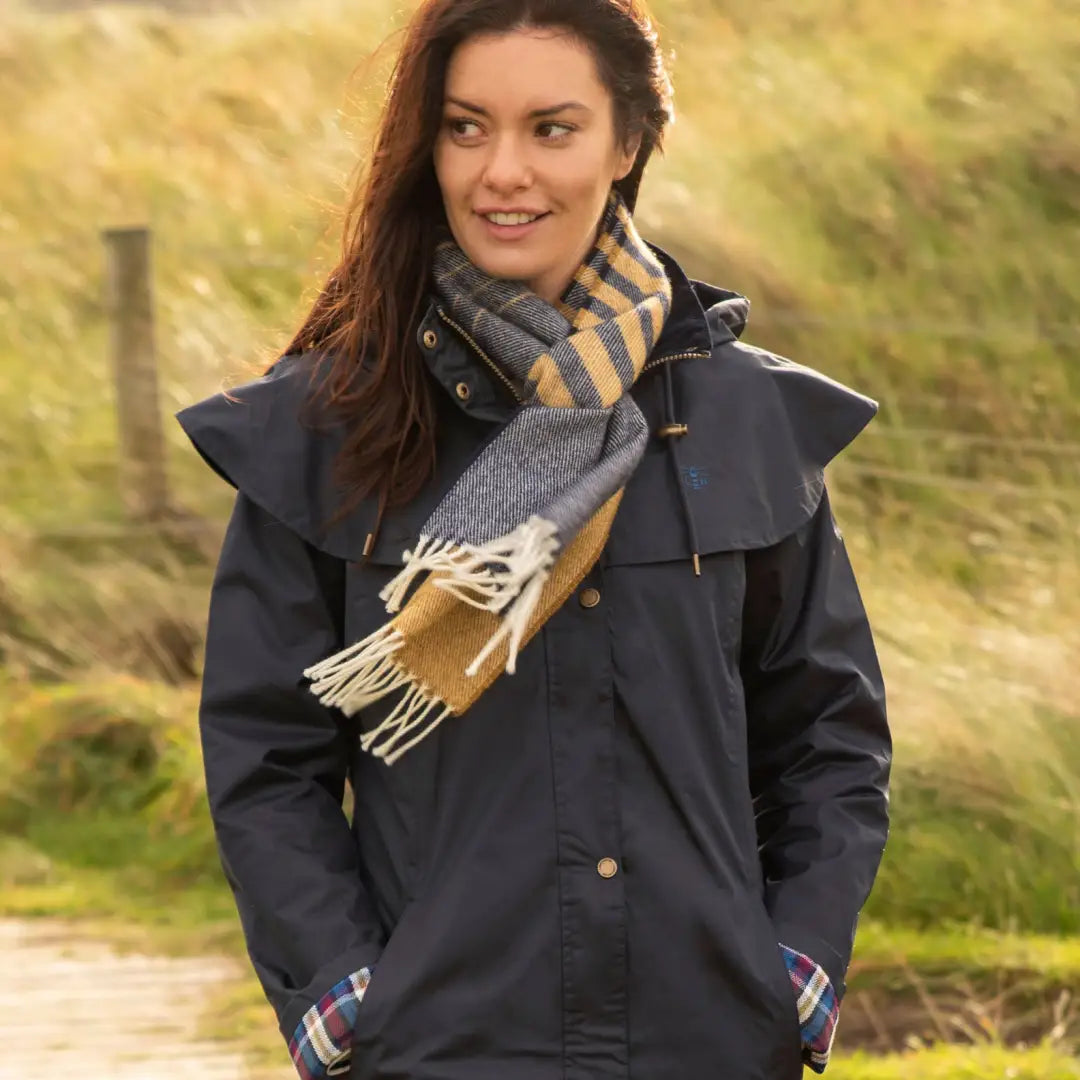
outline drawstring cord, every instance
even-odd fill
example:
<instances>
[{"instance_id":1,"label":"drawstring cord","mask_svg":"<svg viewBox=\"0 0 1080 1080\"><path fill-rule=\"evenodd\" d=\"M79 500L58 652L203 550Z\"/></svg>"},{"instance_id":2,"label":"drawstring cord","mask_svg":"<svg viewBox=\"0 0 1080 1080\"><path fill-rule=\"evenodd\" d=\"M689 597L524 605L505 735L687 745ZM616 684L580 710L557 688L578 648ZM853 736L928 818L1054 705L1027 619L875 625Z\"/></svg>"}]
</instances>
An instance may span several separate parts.
<instances>
[{"instance_id":1,"label":"drawstring cord","mask_svg":"<svg viewBox=\"0 0 1080 1080\"><path fill-rule=\"evenodd\" d=\"M378 506L376 518L371 532L367 534L363 551L362 556L365 562L371 558L380 533L386 507L386 502L385 495L381 495Z\"/></svg>"},{"instance_id":2,"label":"drawstring cord","mask_svg":"<svg viewBox=\"0 0 1080 1080\"><path fill-rule=\"evenodd\" d=\"M367 534L362 555L365 564L369 561L373 553L380 534L388 506L390 490L393 488L404 447L404 439L398 445L393 466L391 470L389 484L380 491L376 516L371 532Z\"/></svg>"},{"instance_id":3,"label":"drawstring cord","mask_svg":"<svg viewBox=\"0 0 1080 1080\"><path fill-rule=\"evenodd\" d=\"M664 396L664 423L657 432L659 437L666 439L673 470L676 487L679 493L691 551L694 572L696 576L701 577L700 552L696 525L692 507L684 480L678 446L679 440L689 433L688 425L675 421L675 405L671 361L663 364L664 374L663 388Z\"/></svg>"}]
</instances>

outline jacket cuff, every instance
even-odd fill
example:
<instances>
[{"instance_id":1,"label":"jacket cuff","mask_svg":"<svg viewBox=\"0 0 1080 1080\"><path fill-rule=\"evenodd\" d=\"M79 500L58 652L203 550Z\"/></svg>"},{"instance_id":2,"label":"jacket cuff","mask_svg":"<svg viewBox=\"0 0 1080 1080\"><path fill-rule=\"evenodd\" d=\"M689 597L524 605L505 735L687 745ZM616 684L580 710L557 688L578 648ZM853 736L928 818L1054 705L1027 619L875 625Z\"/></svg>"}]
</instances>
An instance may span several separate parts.
<instances>
[{"instance_id":1,"label":"jacket cuff","mask_svg":"<svg viewBox=\"0 0 1080 1080\"><path fill-rule=\"evenodd\" d=\"M782 952L797 999L803 1046L803 1061L813 1072L823 1073L828 1063L839 1014L839 1002L833 986L825 970L806 955L780 943Z\"/></svg>"},{"instance_id":2,"label":"jacket cuff","mask_svg":"<svg viewBox=\"0 0 1080 1080\"><path fill-rule=\"evenodd\" d=\"M352 1037L360 1003L364 995L374 967L365 967L340 981L303 1015L289 1043L289 1049L300 1080L324 1080L328 1078L347 1075L350 1063Z\"/></svg>"}]
</instances>

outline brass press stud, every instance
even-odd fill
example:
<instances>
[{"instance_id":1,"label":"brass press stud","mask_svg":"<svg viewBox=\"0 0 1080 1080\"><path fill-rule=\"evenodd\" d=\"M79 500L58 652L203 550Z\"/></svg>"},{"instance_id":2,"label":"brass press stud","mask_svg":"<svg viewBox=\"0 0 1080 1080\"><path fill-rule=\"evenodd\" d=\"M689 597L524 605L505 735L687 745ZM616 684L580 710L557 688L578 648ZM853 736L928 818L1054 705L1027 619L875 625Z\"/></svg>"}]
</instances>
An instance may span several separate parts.
<instances>
[{"instance_id":1,"label":"brass press stud","mask_svg":"<svg viewBox=\"0 0 1080 1080\"><path fill-rule=\"evenodd\" d=\"M610 879L616 875L618 871L618 866L615 860L609 857L605 857L598 862L597 869L600 876L606 879Z\"/></svg>"},{"instance_id":2,"label":"brass press stud","mask_svg":"<svg viewBox=\"0 0 1080 1080\"><path fill-rule=\"evenodd\" d=\"M687 425L683 424L667 424L658 429L657 434L660 438L679 437L687 436L689 430Z\"/></svg>"},{"instance_id":3,"label":"brass press stud","mask_svg":"<svg viewBox=\"0 0 1080 1080\"><path fill-rule=\"evenodd\" d=\"M596 588L590 587L585 589L580 593L579 602L582 607L588 609L594 608L600 603L601 597L600 593Z\"/></svg>"},{"instance_id":4,"label":"brass press stud","mask_svg":"<svg viewBox=\"0 0 1080 1080\"><path fill-rule=\"evenodd\" d=\"M459 399L466 402L471 396L471 388L466 382L459 382L456 387L456 393Z\"/></svg>"},{"instance_id":5,"label":"brass press stud","mask_svg":"<svg viewBox=\"0 0 1080 1080\"><path fill-rule=\"evenodd\" d=\"M422 339L425 348L432 350L438 345L438 334L433 330L429 329L424 331Z\"/></svg>"}]
</instances>

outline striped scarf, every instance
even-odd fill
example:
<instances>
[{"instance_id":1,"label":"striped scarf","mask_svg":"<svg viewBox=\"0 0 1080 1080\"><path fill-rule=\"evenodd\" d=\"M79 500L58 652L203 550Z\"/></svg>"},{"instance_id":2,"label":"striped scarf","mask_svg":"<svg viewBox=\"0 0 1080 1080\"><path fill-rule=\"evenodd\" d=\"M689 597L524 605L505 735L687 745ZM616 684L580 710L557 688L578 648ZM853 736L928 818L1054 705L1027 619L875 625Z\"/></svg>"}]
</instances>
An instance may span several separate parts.
<instances>
[{"instance_id":1,"label":"striped scarf","mask_svg":"<svg viewBox=\"0 0 1080 1080\"><path fill-rule=\"evenodd\" d=\"M513 674L518 652L575 590L604 549L625 485L644 454L648 436L646 421L628 392L642 372L670 309L671 287L661 264L639 237L625 202L613 193L594 248L555 307L518 282L493 278L478 269L452 240L438 246L432 270L436 291L458 321L520 389L525 403L461 475L429 517L414 548L404 552L404 568L379 594L392 618L375 633L304 672L320 701L349 715L393 694L400 698L384 720L361 737L362 747L391 764L449 716L463 714L503 671ZM406 601L406 595L421 574L425 579Z\"/></svg>"}]
</instances>

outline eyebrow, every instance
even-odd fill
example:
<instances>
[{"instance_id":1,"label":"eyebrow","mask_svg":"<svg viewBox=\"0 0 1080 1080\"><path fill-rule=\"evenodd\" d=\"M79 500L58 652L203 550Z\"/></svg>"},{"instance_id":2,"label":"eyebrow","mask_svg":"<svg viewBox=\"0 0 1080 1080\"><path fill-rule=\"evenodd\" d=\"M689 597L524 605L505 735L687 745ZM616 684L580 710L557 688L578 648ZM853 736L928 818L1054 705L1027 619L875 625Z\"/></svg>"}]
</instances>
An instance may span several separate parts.
<instances>
[{"instance_id":1,"label":"eyebrow","mask_svg":"<svg viewBox=\"0 0 1080 1080\"><path fill-rule=\"evenodd\" d=\"M559 104L530 111L528 115L530 119L535 119L553 115L566 111L575 110L588 112L592 111L585 105L576 101L567 101ZM448 96L445 102L485 117L490 118L490 113L482 107L458 98Z\"/></svg>"}]
</instances>

